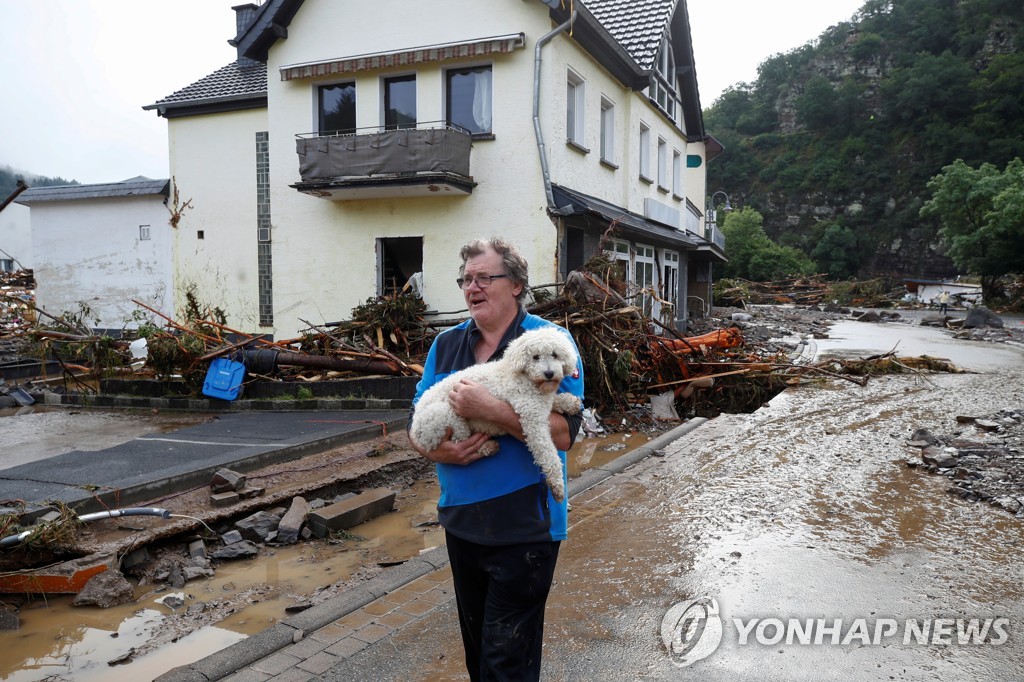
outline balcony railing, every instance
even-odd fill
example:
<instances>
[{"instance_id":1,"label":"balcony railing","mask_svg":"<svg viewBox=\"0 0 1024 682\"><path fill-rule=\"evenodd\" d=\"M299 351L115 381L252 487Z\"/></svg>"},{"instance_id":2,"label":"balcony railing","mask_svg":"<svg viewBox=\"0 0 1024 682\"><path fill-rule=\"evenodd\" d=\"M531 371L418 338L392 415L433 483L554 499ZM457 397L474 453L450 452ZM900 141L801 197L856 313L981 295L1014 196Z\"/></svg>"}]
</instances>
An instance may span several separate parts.
<instances>
[{"instance_id":1,"label":"balcony railing","mask_svg":"<svg viewBox=\"0 0 1024 682\"><path fill-rule=\"evenodd\" d=\"M300 191L336 199L365 198L402 195L435 195L446 192L469 194L475 185L470 174L470 152L473 136L462 128L443 122L418 123L416 127L387 130L375 127L344 134L307 133L295 135L301 181L291 186Z\"/></svg>"},{"instance_id":2,"label":"balcony railing","mask_svg":"<svg viewBox=\"0 0 1024 682\"><path fill-rule=\"evenodd\" d=\"M707 224L705 234L705 238L724 251L725 247L725 235L713 224Z\"/></svg>"}]
</instances>

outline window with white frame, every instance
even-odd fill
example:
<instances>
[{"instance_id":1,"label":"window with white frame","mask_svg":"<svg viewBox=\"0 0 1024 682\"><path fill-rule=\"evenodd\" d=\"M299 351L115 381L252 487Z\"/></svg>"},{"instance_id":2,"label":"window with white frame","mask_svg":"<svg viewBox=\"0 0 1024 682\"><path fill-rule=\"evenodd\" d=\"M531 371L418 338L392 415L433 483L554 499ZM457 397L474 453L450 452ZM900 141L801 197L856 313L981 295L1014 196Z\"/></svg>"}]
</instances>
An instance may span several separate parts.
<instances>
[{"instance_id":1,"label":"window with white frame","mask_svg":"<svg viewBox=\"0 0 1024 682\"><path fill-rule=\"evenodd\" d=\"M492 66L482 66L448 70L446 74L446 100L447 122L461 127L476 135L492 133Z\"/></svg>"},{"instance_id":2,"label":"window with white frame","mask_svg":"<svg viewBox=\"0 0 1024 682\"><path fill-rule=\"evenodd\" d=\"M679 253L674 251L662 250L662 275L659 285L659 295L661 299L660 314L663 323L671 327L674 322L678 299L679 271Z\"/></svg>"},{"instance_id":3,"label":"window with white frame","mask_svg":"<svg viewBox=\"0 0 1024 682\"><path fill-rule=\"evenodd\" d=\"M151 240L151 236L150 225L139 225L139 241L147 240Z\"/></svg>"},{"instance_id":4,"label":"window with white frame","mask_svg":"<svg viewBox=\"0 0 1024 682\"><path fill-rule=\"evenodd\" d=\"M585 117L585 81L577 74L569 69L567 73L566 129L566 142L585 148L584 141Z\"/></svg>"},{"instance_id":5,"label":"window with white frame","mask_svg":"<svg viewBox=\"0 0 1024 682\"><path fill-rule=\"evenodd\" d=\"M651 316L653 303L655 262L654 248L638 244L635 248L634 271L633 283L636 287L635 291L640 293L640 302L645 316Z\"/></svg>"},{"instance_id":6,"label":"window with white frame","mask_svg":"<svg viewBox=\"0 0 1024 682\"><path fill-rule=\"evenodd\" d=\"M602 96L601 101L601 113L600 124L601 130L600 159L606 163L614 165L615 163L614 147L615 143L615 111L614 104L606 98Z\"/></svg>"},{"instance_id":7,"label":"window with white frame","mask_svg":"<svg viewBox=\"0 0 1024 682\"><path fill-rule=\"evenodd\" d=\"M403 128L415 128L417 121L416 88L416 75L408 75L383 79L383 93L384 125L387 130L391 130Z\"/></svg>"},{"instance_id":8,"label":"window with white frame","mask_svg":"<svg viewBox=\"0 0 1024 682\"><path fill-rule=\"evenodd\" d=\"M673 150L672 171L672 190L674 195L678 198L683 198L682 154L677 150Z\"/></svg>"},{"instance_id":9,"label":"window with white frame","mask_svg":"<svg viewBox=\"0 0 1024 682\"><path fill-rule=\"evenodd\" d=\"M642 179L649 181L651 177L650 164L650 153L651 135L650 128L645 124L641 122L639 136L639 174Z\"/></svg>"},{"instance_id":10,"label":"window with white frame","mask_svg":"<svg viewBox=\"0 0 1024 682\"><path fill-rule=\"evenodd\" d=\"M349 134L355 132L356 126L356 107L355 103L356 87L355 82L324 85L318 87L318 131L320 135L337 134Z\"/></svg>"},{"instance_id":11,"label":"window with white frame","mask_svg":"<svg viewBox=\"0 0 1024 682\"><path fill-rule=\"evenodd\" d=\"M666 31L661 40L659 51L648 92L649 96L673 121L677 120L678 109L677 104L678 98L677 91L675 62L669 33Z\"/></svg>"},{"instance_id":12,"label":"window with white frame","mask_svg":"<svg viewBox=\"0 0 1024 682\"><path fill-rule=\"evenodd\" d=\"M663 138L659 137L658 141L657 156L657 181L658 187L664 191L669 191L668 168L668 152L667 141Z\"/></svg>"}]
</instances>

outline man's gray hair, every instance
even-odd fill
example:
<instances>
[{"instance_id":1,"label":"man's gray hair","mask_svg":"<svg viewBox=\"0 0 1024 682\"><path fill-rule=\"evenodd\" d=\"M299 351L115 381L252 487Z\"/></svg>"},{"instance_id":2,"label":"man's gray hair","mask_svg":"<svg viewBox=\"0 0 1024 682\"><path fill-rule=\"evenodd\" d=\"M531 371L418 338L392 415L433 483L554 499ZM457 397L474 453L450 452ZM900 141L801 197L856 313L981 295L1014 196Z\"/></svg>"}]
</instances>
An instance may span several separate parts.
<instances>
[{"instance_id":1,"label":"man's gray hair","mask_svg":"<svg viewBox=\"0 0 1024 682\"><path fill-rule=\"evenodd\" d=\"M529 290L528 275L528 264L515 245L500 237L495 236L487 240L481 239L474 239L460 249L460 255L462 262L459 271L461 277L464 273L465 265L468 259L478 256L486 252L488 248L492 249L502 257L503 265L506 272L514 282L522 285L522 289L517 299L521 305L526 298Z\"/></svg>"}]
</instances>

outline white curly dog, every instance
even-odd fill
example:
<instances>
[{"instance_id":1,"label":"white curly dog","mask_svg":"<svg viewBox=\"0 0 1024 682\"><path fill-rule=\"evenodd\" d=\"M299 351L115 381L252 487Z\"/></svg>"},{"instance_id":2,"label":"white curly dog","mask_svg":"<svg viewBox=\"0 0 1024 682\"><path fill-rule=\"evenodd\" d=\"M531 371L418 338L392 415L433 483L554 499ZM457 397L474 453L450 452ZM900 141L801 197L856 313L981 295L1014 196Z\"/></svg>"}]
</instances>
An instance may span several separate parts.
<instances>
[{"instance_id":1,"label":"white curly dog","mask_svg":"<svg viewBox=\"0 0 1024 682\"><path fill-rule=\"evenodd\" d=\"M427 451L435 449L446 437L449 428L454 441L466 440L473 433L484 433L495 436L507 433L492 422L476 419L467 420L457 415L450 406L449 395L453 387L463 379L469 379L485 386L493 396L509 403L520 418L526 444L534 460L545 476L554 499L560 502L565 496L562 464L550 434L549 413L554 411L564 414L577 414L583 405L578 397L569 393L557 393L560 382L576 370L577 354L566 332L552 325L528 331L510 343L501 359L487 363L475 365L449 375L426 391L416 405L409 433L414 442ZM496 441L488 441L481 449L481 454L490 455L498 450Z\"/></svg>"}]
</instances>

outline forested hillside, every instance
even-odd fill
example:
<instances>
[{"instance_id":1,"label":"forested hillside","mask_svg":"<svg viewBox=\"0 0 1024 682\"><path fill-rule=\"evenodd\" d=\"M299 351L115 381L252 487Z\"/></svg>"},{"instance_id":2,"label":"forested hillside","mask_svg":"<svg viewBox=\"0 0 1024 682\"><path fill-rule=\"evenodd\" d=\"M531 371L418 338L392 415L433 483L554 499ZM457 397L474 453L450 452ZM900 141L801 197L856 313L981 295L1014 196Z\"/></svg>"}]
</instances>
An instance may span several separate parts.
<instances>
[{"instance_id":1,"label":"forested hillside","mask_svg":"<svg viewBox=\"0 0 1024 682\"><path fill-rule=\"evenodd\" d=\"M9 165L0 169L0 202L7 198L16 188L17 179L21 177L27 182L29 186L53 186L75 184L80 184L75 181L70 181L59 177L51 178L39 176L25 176L14 171Z\"/></svg>"},{"instance_id":2,"label":"forested hillside","mask_svg":"<svg viewBox=\"0 0 1024 682\"><path fill-rule=\"evenodd\" d=\"M781 244L796 247L822 261L831 243L853 245L853 258L835 260L829 267L831 276L945 276L955 273L937 238L938 221L918 216L929 196L927 182L958 157L974 168L987 161L1002 170L1013 158L1024 156L1024 4L1017 0L868 0L852 20L832 27L813 42L762 62L756 82L729 88L704 114L707 131L723 142L727 151L709 164L709 193L724 189L734 206L753 207L765 216L765 232Z\"/></svg>"}]
</instances>

